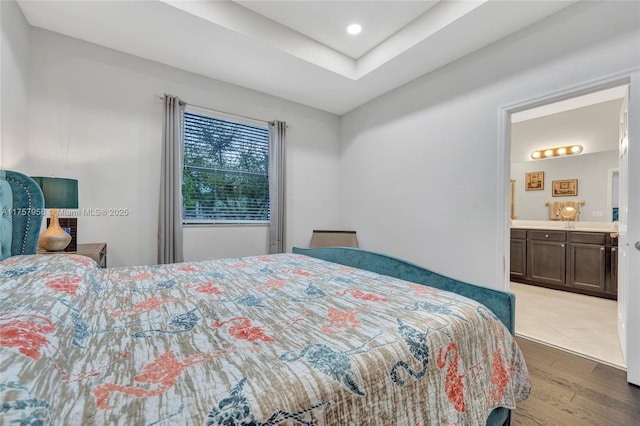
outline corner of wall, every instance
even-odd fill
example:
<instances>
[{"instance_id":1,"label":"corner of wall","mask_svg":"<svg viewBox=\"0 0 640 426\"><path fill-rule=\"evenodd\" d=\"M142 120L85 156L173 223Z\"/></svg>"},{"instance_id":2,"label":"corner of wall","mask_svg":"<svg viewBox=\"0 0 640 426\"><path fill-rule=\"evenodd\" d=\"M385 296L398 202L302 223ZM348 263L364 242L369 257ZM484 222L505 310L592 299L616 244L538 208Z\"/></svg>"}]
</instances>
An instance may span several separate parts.
<instances>
[{"instance_id":1,"label":"corner of wall","mask_svg":"<svg viewBox=\"0 0 640 426\"><path fill-rule=\"evenodd\" d=\"M7 168L14 168L18 166L22 157L21 152L25 150L27 131L27 114L30 38L30 27L16 1L0 1L0 21L1 35L0 54L2 58L0 64L0 167Z\"/></svg>"}]
</instances>

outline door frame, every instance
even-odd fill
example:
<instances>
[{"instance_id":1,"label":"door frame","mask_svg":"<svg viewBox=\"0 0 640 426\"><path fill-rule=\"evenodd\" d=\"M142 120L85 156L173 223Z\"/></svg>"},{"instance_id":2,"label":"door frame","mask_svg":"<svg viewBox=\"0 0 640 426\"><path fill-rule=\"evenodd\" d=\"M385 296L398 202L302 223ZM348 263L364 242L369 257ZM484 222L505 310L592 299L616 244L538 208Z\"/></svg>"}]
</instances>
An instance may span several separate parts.
<instances>
[{"instance_id":1,"label":"door frame","mask_svg":"<svg viewBox=\"0 0 640 426\"><path fill-rule=\"evenodd\" d=\"M502 277L502 284L504 289L509 289L510 276L509 272L510 258L509 246L510 242L510 204L509 200L511 175L511 115L518 112L577 97L598 91L629 84L629 94L634 103L630 103L630 115L637 118L640 108L640 67L635 67L630 69L598 78L559 90L551 92L500 107L498 111L498 173L496 186L499 190L498 197L498 209L496 229L498 242L502 241L502 244L498 244L497 277ZM629 354L636 354L640 360L640 342L636 342L630 351L628 345L626 361L629 381L636 384L640 383L640 361L631 360ZM635 152L629 161L633 163L633 170L640 162L640 153L635 154L640 148L640 125L630 119L629 140L630 152ZM628 312L640 312L640 286L635 286L628 296L629 306ZM640 313L630 319L627 314L627 336L632 335L632 330L640 336Z\"/></svg>"}]
</instances>

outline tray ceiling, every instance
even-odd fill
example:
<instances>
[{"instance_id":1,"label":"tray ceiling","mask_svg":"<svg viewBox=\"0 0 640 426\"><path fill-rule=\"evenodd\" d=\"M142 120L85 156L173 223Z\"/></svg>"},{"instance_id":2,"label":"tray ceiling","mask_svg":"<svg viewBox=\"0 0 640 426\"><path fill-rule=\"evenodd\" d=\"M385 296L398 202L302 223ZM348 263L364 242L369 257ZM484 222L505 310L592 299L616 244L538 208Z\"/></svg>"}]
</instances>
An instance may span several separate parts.
<instances>
[{"instance_id":1,"label":"tray ceiling","mask_svg":"<svg viewBox=\"0 0 640 426\"><path fill-rule=\"evenodd\" d=\"M255 1L43 1L23 0L17 1L30 25L59 33L198 74L256 90L337 114L343 114L391 90L538 21L570 5L576 1ZM346 25L359 22L364 30L357 37L345 33Z\"/></svg>"}]
</instances>

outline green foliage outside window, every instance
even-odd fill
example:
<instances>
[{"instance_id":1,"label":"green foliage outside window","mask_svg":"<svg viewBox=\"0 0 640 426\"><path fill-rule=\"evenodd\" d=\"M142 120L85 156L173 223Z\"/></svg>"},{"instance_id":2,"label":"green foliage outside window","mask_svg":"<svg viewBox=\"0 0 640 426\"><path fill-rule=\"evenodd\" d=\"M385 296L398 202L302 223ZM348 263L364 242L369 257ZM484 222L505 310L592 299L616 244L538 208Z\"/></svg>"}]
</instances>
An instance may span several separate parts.
<instances>
[{"instance_id":1,"label":"green foliage outside window","mask_svg":"<svg viewBox=\"0 0 640 426\"><path fill-rule=\"evenodd\" d=\"M269 143L269 129L241 123L185 112L184 123L184 165L182 186L183 198L183 219L187 221L224 222L269 221L269 181L268 177Z\"/></svg>"}]
</instances>

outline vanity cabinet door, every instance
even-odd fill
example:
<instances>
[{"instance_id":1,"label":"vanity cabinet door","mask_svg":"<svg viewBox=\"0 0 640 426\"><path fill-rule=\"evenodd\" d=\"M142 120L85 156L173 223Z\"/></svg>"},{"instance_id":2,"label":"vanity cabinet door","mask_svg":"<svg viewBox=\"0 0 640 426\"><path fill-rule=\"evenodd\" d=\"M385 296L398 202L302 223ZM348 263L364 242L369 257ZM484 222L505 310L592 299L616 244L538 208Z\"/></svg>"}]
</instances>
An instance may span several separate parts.
<instances>
[{"instance_id":1,"label":"vanity cabinet door","mask_svg":"<svg viewBox=\"0 0 640 426\"><path fill-rule=\"evenodd\" d=\"M571 287L602 292L606 290L605 286L606 282L606 247L603 245L596 245L576 243L571 243L569 251L569 281L568 285Z\"/></svg>"},{"instance_id":2,"label":"vanity cabinet door","mask_svg":"<svg viewBox=\"0 0 640 426\"><path fill-rule=\"evenodd\" d=\"M618 246L611 246L610 267L610 284L608 290L608 292L614 295L617 295L618 286L617 282L618 268Z\"/></svg>"},{"instance_id":3,"label":"vanity cabinet door","mask_svg":"<svg viewBox=\"0 0 640 426\"><path fill-rule=\"evenodd\" d=\"M558 285L566 285L566 233L562 231L529 231L529 238L527 244L527 254L528 260L527 279L537 282Z\"/></svg>"},{"instance_id":4,"label":"vanity cabinet door","mask_svg":"<svg viewBox=\"0 0 640 426\"><path fill-rule=\"evenodd\" d=\"M569 257L569 269L568 286L575 288L600 292L606 292L607 257L606 234L602 233L592 233L570 232Z\"/></svg>"},{"instance_id":5,"label":"vanity cabinet door","mask_svg":"<svg viewBox=\"0 0 640 426\"><path fill-rule=\"evenodd\" d=\"M510 251L510 271L511 279L521 279L525 278L526 274L526 230L522 229L511 230Z\"/></svg>"}]
</instances>

